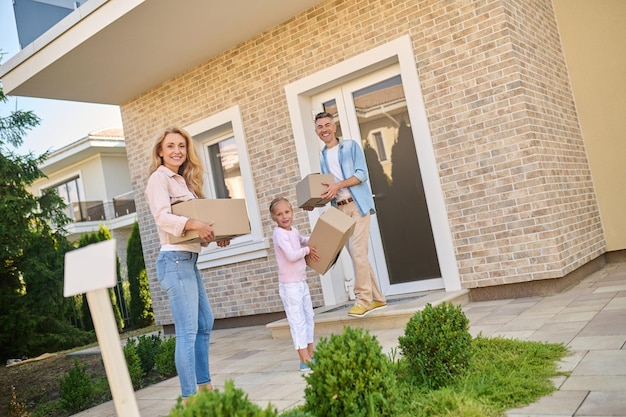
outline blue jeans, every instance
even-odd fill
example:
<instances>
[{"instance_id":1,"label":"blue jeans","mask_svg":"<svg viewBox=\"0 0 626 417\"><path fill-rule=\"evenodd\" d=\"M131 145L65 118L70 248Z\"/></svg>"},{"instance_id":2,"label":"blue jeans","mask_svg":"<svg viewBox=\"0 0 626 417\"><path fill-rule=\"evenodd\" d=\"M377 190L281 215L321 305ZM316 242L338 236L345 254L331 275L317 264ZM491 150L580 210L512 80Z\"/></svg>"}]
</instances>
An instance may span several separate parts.
<instances>
[{"instance_id":1,"label":"blue jeans","mask_svg":"<svg viewBox=\"0 0 626 417\"><path fill-rule=\"evenodd\" d=\"M163 289L167 292L175 328L176 341L175 356L175 363L181 387L182 397L186 398L197 391L197 385L204 385L211 381L209 369L209 340L214 321L214 317L204 285L196 265L198 254L193 252L183 251L161 251L158 256L156 268L158 280Z\"/></svg>"}]
</instances>

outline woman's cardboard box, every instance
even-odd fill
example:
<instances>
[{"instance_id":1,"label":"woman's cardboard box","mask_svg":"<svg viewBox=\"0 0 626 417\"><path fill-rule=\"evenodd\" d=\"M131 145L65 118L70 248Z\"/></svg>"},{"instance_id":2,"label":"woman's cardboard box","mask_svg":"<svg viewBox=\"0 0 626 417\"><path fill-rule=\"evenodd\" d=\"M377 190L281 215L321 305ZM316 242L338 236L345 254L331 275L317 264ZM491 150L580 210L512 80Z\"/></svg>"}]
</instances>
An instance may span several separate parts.
<instances>
[{"instance_id":1,"label":"woman's cardboard box","mask_svg":"<svg viewBox=\"0 0 626 417\"><path fill-rule=\"evenodd\" d=\"M244 199L231 199L223 198L221 199L194 199L178 203L172 204L172 213L174 214L196 219L207 222L213 222L213 228L215 235L214 241L230 239L239 236L249 234L251 231L246 205ZM196 231L187 231L184 236L178 236L170 235L172 243L187 243L201 241Z\"/></svg>"}]
</instances>

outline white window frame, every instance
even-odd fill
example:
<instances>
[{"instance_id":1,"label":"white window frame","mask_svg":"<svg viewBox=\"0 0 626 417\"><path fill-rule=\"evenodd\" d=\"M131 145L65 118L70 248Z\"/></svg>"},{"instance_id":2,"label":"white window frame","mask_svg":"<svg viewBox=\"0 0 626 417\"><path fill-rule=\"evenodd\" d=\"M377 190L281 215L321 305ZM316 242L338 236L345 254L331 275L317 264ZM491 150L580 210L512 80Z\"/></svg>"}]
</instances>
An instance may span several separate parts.
<instances>
[{"instance_id":1,"label":"white window frame","mask_svg":"<svg viewBox=\"0 0 626 417\"><path fill-rule=\"evenodd\" d=\"M76 179L79 196L85 199L85 191L84 187L82 174L81 170L71 171L72 172L65 173L61 176L56 177L52 173L52 181L49 177L45 182L38 186L38 192L41 197L44 193L51 189L55 189L59 186L66 183L71 180ZM73 217L73 212L70 218L74 224L76 221ZM87 200L79 200L79 204L81 202ZM71 209L71 202L70 204L70 211Z\"/></svg>"},{"instance_id":2,"label":"white window frame","mask_svg":"<svg viewBox=\"0 0 626 417\"><path fill-rule=\"evenodd\" d=\"M51 174L48 178L45 183L42 183L38 186L40 195L49 190L57 187L68 182L69 181L75 179L77 180L78 191L80 195L84 197L85 193L82 174L81 170L71 171L72 172L65 173L61 176L54 176L57 174Z\"/></svg>"},{"instance_id":3,"label":"white window frame","mask_svg":"<svg viewBox=\"0 0 626 417\"><path fill-rule=\"evenodd\" d=\"M256 195L243 123L239 106L234 106L226 110L198 121L184 128L194 139L194 145L196 152L203 162L205 167L205 191L207 196L213 195L213 185L209 178L210 168L207 161L205 148L208 144L216 142L219 138L224 139L224 134L206 137L210 131L223 132L232 129L232 134L235 139L243 182L246 203L251 229L251 233L247 235L238 237L232 240L229 246L222 248L212 243L200 253L197 265L199 269L206 269L264 257L268 257L269 241L263 236L261 218Z\"/></svg>"}]
</instances>

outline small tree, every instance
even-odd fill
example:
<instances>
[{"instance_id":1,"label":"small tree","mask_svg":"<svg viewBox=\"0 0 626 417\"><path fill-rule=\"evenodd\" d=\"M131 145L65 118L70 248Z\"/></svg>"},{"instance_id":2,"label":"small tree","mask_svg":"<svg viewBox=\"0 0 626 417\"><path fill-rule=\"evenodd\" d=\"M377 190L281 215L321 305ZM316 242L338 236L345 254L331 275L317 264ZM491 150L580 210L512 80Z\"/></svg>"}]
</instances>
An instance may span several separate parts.
<instances>
[{"instance_id":1,"label":"small tree","mask_svg":"<svg viewBox=\"0 0 626 417\"><path fill-rule=\"evenodd\" d=\"M78 359L74 359L74 367L70 369L66 376L60 381L60 403L65 410L75 413L85 409L91 404L94 394L94 388L91 375L87 371L87 364L80 365Z\"/></svg>"},{"instance_id":2,"label":"small tree","mask_svg":"<svg viewBox=\"0 0 626 417\"><path fill-rule=\"evenodd\" d=\"M154 322L154 312L153 314L151 295L145 265L138 222L135 222L127 247L127 267L130 295L130 308L131 322L137 327L144 327L150 325Z\"/></svg>"}]
</instances>

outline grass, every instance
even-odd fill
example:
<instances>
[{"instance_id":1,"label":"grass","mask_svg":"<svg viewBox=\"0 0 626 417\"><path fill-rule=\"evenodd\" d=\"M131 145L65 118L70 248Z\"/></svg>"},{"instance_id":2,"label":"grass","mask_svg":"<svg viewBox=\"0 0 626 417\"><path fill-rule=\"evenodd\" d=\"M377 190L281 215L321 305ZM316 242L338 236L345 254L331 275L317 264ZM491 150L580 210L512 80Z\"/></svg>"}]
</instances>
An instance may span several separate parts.
<instances>
[{"instance_id":1,"label":"grass","mask_svg":"<svg viewBox=\"0 0 626 417\"><path fill-rule=\"evenodd\" d=\"M421 391L413 389L408 381L401 383L404 401L402 416L425 417L488 417L503 416L506 410L530 404L556 390L552 378L565 374L558 371L558 362L569 353L563 344L556 344L498 338L486 338L478 335L473 341L475 351L467 373L448 386L437 390ZM405 372L400 368L397 374L401 375ZM402 368L402 360L397 365Z\"/></svg>"}]
</instances>

